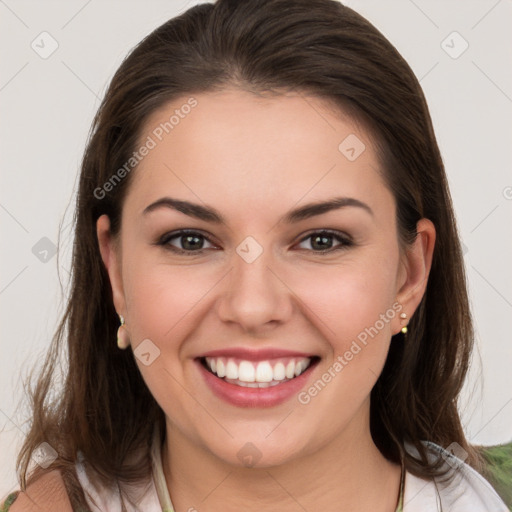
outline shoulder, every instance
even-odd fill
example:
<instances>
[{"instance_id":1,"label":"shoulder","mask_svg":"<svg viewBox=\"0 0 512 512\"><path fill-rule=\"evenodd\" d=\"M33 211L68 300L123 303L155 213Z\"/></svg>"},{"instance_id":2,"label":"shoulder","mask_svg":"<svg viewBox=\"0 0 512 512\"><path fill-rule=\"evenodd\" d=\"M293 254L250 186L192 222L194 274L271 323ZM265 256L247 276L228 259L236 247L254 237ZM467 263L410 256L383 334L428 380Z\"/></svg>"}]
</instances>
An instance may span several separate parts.
<instances>
[{"instance_id":1,"label":"shoulder","mask_svg":"<svg viewBox=\"0 0 512 512\"><path fill-rule=\"evenodd\" d=\"M451 512L508 512L508 508L486 479L463 461L452 453L433 443L425 442L432 460L442 457L444 466L450 470L450 478L438 478L426 480L407 473L404 492L404 512L414 511L418 512L422 511L447 510ZM415 453L414 447L408 446L408 451Z\"/></svg>"},{"instance_id":2,"label":"shoulder","mask_svg":"<svg viewBox=\"0 0 512 512\"><path fill-rule=\"evenodd\" d=\"M14 501L8 499L0 510L3 512L40 512L52 510L56 510L64 512L72 512L72 509L63 480L59 471L54 470L43 475L27 487L26 491L19 491Z\"/></svg>"}]
</instances>

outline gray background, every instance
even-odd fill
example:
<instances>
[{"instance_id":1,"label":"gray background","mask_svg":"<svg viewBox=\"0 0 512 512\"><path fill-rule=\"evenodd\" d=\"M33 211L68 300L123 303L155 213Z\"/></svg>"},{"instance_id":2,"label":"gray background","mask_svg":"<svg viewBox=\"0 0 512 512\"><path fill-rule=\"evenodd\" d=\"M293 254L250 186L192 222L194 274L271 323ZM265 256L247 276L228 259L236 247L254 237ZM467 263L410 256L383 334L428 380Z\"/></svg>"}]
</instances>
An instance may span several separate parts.
<instances>
[{"instance_id":1,"label":"gray background","mask_svg":"<svg viewBox=\"0 0 512 512\"><path fill-rule=\"evenodd\" d=\"M0 46L1 172L0 199L1 242L0 281L1 348L0 377L0 497L16 486L14 458L28 426L26 405L16 408L23 393L22 379L43 356L63 308L70 264L72 201L79 165L90 124L110 78L130 48L161 23L197 2L193 1L44 1L0 0ZM373 22L395 45L412 67L425 90L448 175L462 239L466 249L465 259L478 338L478 349L461 403L466 432L472 442L486 444L512 440L511 335L512 322L512 239L511 235L512 183L511 169L512 47L510 24L512 8L511 0L433 0L352 1L346 3ZM51 50L52 38L39 35L46 30L59 46L46 60L39 53ZM59 244L59 257L53 254Z\"/></svg>"}]
</instances>

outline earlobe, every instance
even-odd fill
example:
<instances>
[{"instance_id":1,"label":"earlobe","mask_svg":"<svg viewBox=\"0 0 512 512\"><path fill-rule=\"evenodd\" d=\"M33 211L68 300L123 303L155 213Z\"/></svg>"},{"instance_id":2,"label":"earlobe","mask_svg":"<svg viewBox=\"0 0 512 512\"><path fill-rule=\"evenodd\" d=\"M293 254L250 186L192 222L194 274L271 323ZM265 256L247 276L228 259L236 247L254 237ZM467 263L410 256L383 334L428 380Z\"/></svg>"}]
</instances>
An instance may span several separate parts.
<instances>
[{"instance_id":1,"label":"earlobe","mask_svg":"<svg viewBox=\"0 0 512 512\"><path fill-rule=\"evenodd\" d=\"M401 319L406 318L410 320L421 301L425 292L432 263L434 249L436 236L436 231L432 222L428 219L424 218L417 223L417 236L414 242L407 250L404 259L404 263L405 279L397 294L397 300L402 306L402 311L406 316ZM398 322L394 328L394 334L398 333L404 326Z\"/></svg>"},{"instance_id":2,"label":"earlobe","mask_svg":"<svg viewBox=\"0 0 512 512\"><path fill-rule=\"evenodd\" d=\"M125 314L125 303L122 283L120 257L119 250L115 243L110 230L110 218L106 215L101 215L97 221L96 226L98 242L102 260L108 273L112 290L114 305L118 314Z\"/></svg>"}]
</instances>

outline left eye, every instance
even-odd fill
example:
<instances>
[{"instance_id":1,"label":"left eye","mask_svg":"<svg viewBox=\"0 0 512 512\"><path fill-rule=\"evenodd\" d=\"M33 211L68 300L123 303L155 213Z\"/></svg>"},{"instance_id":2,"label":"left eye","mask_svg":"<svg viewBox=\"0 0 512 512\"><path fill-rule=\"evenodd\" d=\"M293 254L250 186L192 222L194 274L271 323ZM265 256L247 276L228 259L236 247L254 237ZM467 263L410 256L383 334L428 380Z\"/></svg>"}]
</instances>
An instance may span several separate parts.
<instances>
[{"instance_id":1,"label":"left eye","mask_svg":"<svg viewBox=\"0 0 512 512\"><path fill-rule=\"evenodd\" d=\"M311 249L315 252L326 252L331 250L335 250L350 246L351 242L339 234L324 231L309 234L307 237L303 238L300 244L308 243L309 247L301 247L307 249ZM333 240L337 240L339 243L333 247Z\"/></svg>"}]
</instances>

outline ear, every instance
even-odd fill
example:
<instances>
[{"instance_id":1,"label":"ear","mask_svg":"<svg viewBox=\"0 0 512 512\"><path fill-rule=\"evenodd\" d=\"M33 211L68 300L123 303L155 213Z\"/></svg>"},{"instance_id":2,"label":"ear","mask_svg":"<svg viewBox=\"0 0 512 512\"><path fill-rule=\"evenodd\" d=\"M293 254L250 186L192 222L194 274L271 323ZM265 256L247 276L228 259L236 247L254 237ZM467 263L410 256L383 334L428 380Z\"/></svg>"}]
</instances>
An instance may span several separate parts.
<instances>
[{"instance_id":1,"label":"ear","mask_svg":"<svg viewBox=\"0 0 512 512\"><path fill-rule=\"evenodd\" d=\"M393 334L397 334L403 326L408 323L419 305L424 295L431 267L436 237L436 232L435 227L429 219L423 218L417 224L417 236L412 245L407 248L402 261L401 277L400 278L401 283L397 295L397 300L403 307L400 313L405 313L408 318L404 321L400 322L398 315L396 325L393 325Z\"/></svg>"},{"instance_id":2,"label":"ear","mask_svg":"<svg viewBox=\"0 0 512 512\"><path fill-rule=\"evenodd\" d=\"M125 300L121 274L121 253L119 245L112 235L110 229L110 220L107 215L103 215L98 218L96 226L99 246L102 259L108 273L113 294L113 300L116 311L121 315L125 316L126 308L126 304Z\"/></svg>"}]
</instances>

